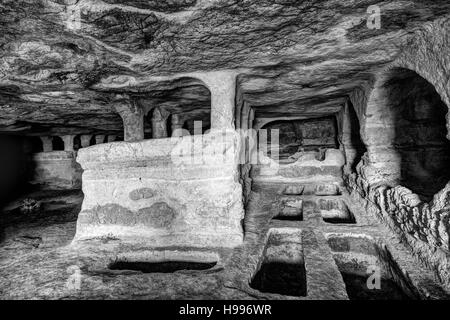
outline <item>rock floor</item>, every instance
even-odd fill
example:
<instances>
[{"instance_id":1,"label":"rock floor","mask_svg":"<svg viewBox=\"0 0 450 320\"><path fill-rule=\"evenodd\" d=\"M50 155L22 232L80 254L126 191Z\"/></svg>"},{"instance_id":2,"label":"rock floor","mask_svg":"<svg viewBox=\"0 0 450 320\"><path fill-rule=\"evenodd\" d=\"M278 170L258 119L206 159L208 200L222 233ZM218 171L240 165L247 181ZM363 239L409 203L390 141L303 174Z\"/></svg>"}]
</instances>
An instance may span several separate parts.
<instances>
[{"instance_id":1,"label":"rock floor","mask_svg":"<svg viewBox=\"0 0 450 320\"><path fill-rule=\"evenodd\" d=\"M414 259L397 238L356 204L350 202L347 195L338 196L346 203L356 222L352 224L326 223L317 209L305 206L302 221L281 220L273 218L281 211L281 196L268 187L252 193L244 223L245 231L245 240L243 245L234 249L211 249L161 248L154 250L142 246L135 248L114 238L97 239L85 243L71 244L75 232L76 221L83 197L82 192L42 191L30 195L42 202L40 212L28 215L21 214L14 203L6 208L1 216L0 269L0 299L303 299L372 299L392 298L425 299L445 299L449 297L441 288L431 272ZM258 291L251 286L252 280L264 260L269 235L274 229L283 232L301 231L301 243L303 250L303 261L306 271L306 296L292 296ZM108 267L123 252L195 252L216 253L220 258L216 266L206 270L181 270L170 273L145 273L134 270L112 270ZM355 291L358 285L364 284L366 278L351 277L345 272L341 273L336 258L351 257L340 266L345 269L352 263L357 264L363 245L346 241L332 250L330 242L348 239L370 239L384 254L394 277L389 282L396 282L396 287L391 290L404 292L408 294L372 294L366 290ZM317 200L315 196L289 196L306 202Z\"/></svg>"}]
</instances>

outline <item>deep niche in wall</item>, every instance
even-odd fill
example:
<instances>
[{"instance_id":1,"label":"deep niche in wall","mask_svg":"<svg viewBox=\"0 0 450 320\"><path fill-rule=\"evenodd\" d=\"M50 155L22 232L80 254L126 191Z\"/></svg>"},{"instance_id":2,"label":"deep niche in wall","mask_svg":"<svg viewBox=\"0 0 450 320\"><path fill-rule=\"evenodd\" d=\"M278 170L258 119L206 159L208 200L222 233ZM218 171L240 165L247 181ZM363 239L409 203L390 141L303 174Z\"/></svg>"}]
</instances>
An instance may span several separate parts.
<instances>
[{"instance_id":1,"label":"deep niche in wall","mask_svg":"<svg viewBox=\"0 0 450 320\"><path fill-rule=\"evenodd\" d=\"M447 138L446 116L448 109L433 86L423 78L413 71L398 68L393 70L391 79L386 83L389 105L393 112L395 127L395 135L393 139L393 145L400 156L401 166L401 184L428 200L436 193L444 187L450 179L450 142Z\"/></svg>"},{"instance_id":2,"label":"deep niche in wall","mask_svg":"<svg viewBox=\"0 0 450 320\"><path fill-rule=\"evenodd\" d=\"M301 150L309 151L321 148L337 148L338 144L337 139L337 130L335 117L331 116L332 117L325 117L301 120L280 120L268 123L261 128L267 130L268 154L270 157L272 130L278 130L279 138L279 149L278 153L280 159L286 159L293 155L297 152Z\"/></svg>"}]
</instances>

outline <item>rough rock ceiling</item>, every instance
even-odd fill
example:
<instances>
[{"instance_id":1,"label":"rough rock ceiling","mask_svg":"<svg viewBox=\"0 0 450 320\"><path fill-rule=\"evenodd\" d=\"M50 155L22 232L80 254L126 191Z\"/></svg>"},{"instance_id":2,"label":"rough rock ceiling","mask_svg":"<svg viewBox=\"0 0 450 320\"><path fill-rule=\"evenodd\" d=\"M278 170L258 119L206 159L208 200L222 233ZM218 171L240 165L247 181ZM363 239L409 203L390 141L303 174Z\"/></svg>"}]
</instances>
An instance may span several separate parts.
<instances>
[{"instance_id":1,"label":"rough rock ceiling","mask_svg":"<svg viewBox=\"0 0 450 320\"><path fill-rule=\"evenodd\" d=\"M209 91L194 79L160 80L162 76L199 71L234 69L239 73L238 81L246 100L255 108L257 117L265 117L332 114L337 111L349 92L371 77L376 70L394 59L413 31L424 23L450 14L450 2L446 0L383 1L369 0L338 1L330 0L299 1L293 0L172 0L166 1L148 0L2 0L0 4L0 80L0 130L26 133L51 130L55 132L71 130L109 131L121 129L121 119L111 110L109 102L115 92L128 92L148 108L163 106L176 113L205 113L209 105ZM381 30L370 29L366 27L367 8L376 3L381 9ZM80 8L81 24L69 23L68 5L75 5Z\"/></svg>"}]
</instances>

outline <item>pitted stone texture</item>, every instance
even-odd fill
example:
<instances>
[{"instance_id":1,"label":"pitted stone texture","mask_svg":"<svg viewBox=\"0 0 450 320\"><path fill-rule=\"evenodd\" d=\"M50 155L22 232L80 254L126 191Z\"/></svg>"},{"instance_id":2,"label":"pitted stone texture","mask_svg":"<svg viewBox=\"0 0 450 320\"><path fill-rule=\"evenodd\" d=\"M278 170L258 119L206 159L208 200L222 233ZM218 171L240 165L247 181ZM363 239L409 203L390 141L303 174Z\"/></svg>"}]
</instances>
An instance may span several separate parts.
<instances>
[{"instance_id":1,"label":"pitted stone texture","mask_svg":"<svg viewBox=\"0 0 450 320\"><path fill-rule=\"evenodd\" d=\"M138 141L142 141L144 138L144 111L142 107L138 105L136 101L134 101L127 95L119 95L115 97L113 104L114 110L120 115L123 121L124 135L124 141L131 142Z\"/></svg>"},{"instance_id":2,"label":"pitted stone texture","mask_svg":"<svg viewBox=\"0 0 450 320\"><path fill-rule=\"evenodd\" d=\"M386 186L371 186L369 182L355 174L347 175L346 181L355 200L362 201L367 209L384 222L393 230L404 237L414 253L435 269L436 275L444 284L450 290L450 261L448 257L450 250L450 230L449 226L450 208L450 183L440 192L436 195L430 203L425 203L409 189L399 186L393 188Z\"/></svg>"},{"instance_id":3,"label":"pitted stone texture","mask_svg":"<svg viewBox=\"0 0 450 320\"><path fill-rule=\"evenodd\" d=\"M124 207L116 204L108 204L100 206L101 205L96 206L91 209L84 211L82 215L79 216L79 222L92 225L112 224L127 225L135 225L136 221L135 214L131 211Z\"/></svg>"},{"instance_id":4,"label":"pitted stone texture","mask_svg":"<svg viewBox=\"0 0 450 320\"><path fill-rule=\"evenodd\" d=\"M137 189L130 192L129 196L131 200L137 201L143 199L147 199L151 198L155 196L155 192L153 189L149 188L139 188L141 189Z\"/></svg>"},{"instance_id":5,"label":"pitted stone texture","mask_svg":"<svg viewBox=\"0 0 450 320\"><path fill-rule=\"evenodd\" d=\"M121 121L110 107L110 92L134 92L138 97L144 95L149 105L170 104L171 112L180 113L199 106L210 108L210 100L202 87L193 79L180 85L179 80L159 78L164 75L178 75L215 70L232 70L238 73L238 85L242 87L246 100L257 109L257 117L272 117L308 114L313 116L328 115L337 112L349 93L371 77L379 68L395 59L409 39L416 39L411 31L429 21L448 16L449 6L448 0L379 2L383 18L380 29L367 29L368 8L375 1L322 1L319 5L313 1L170 1L170 5L155 1L105 1L83 0L76 4L83 12L80 28L71 28L68 6L64 1L49 1L4 0L0 7L4 32L1 40L2 56L0 74L2 81L2 110L0 124L5 128L37 123L54 124L53 130L64 135L64 130L78 128L120 131ZM434 54L445 52L439 42L431 44ZM449 27L440 29L429 28L428 34L444 33ZM444 88L449 79L444 77L440 88ZM427 58L429 49L421 49ZM428 64L422 58L417 64Z\"/></svg>"},{"instance_id":6,"label":"pitted stone texture","mask_svg":"<svg viewBox=\"0 0 450 320\"><path fill-rule=\"evenodd\" d=\"M143 222L145 224L157 228L167 228L169 229L177 215L177 212L166 203L164 202L158 202L153 204L147 208L143 208L138 211L138 216L139 216L138 220Z\"/></svg>"}]
</instances>

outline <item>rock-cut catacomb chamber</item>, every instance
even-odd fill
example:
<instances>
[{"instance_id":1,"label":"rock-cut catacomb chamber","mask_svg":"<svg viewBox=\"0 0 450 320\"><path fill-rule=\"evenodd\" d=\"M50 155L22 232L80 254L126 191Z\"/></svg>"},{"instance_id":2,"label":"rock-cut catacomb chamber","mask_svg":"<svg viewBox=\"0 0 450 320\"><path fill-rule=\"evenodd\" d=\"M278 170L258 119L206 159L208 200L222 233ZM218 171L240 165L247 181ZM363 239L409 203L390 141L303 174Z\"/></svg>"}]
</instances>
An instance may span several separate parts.
<instances>
[{"instance_id":1,"label":"rock-cut catacomb chamber","mask_svg":"<svg viewBox=\"0 0 450 320\"><path fill-rule=\"evenodd\" d=\"M5 29L0 40L0 262L0 298L24 299L304 299L398 300L450 298L450 66L450 6L447 0L431 4L382 2L380 11L386 14L377 28L361 1L341 3L330 16L328 6L288 1L269 2L179 1L157 4L153 1L85 1L10 1L0 4L0 25Z\"/></svg>"}]
</instances>

